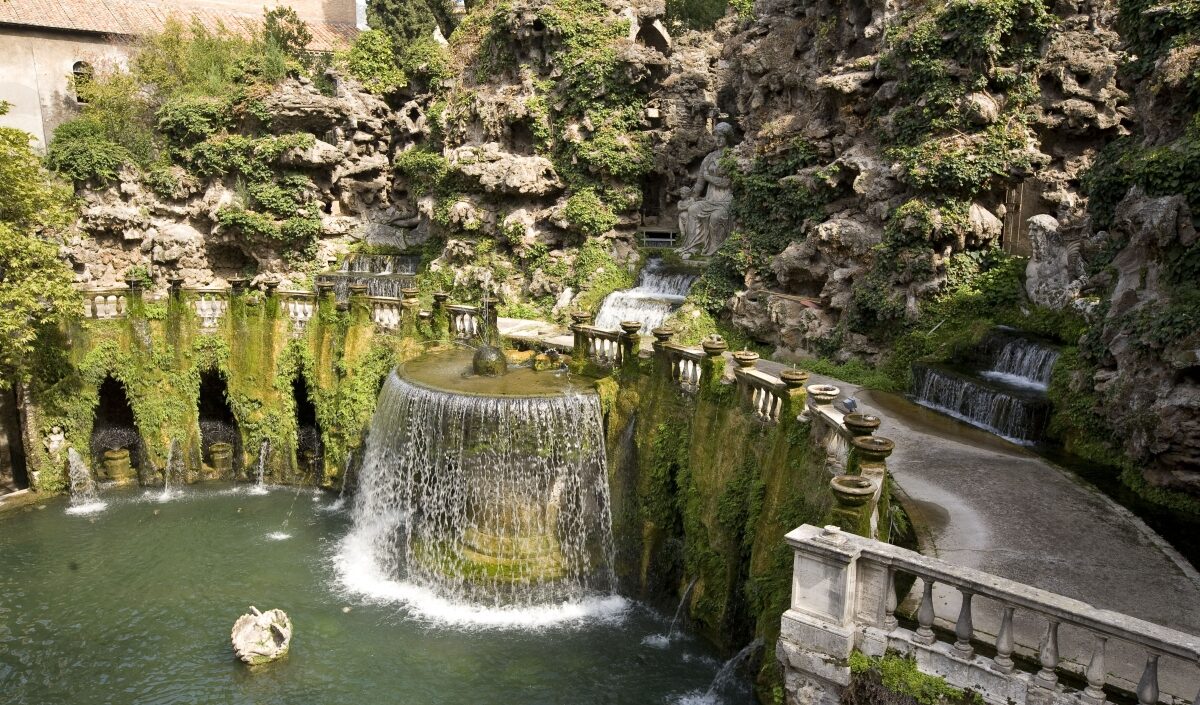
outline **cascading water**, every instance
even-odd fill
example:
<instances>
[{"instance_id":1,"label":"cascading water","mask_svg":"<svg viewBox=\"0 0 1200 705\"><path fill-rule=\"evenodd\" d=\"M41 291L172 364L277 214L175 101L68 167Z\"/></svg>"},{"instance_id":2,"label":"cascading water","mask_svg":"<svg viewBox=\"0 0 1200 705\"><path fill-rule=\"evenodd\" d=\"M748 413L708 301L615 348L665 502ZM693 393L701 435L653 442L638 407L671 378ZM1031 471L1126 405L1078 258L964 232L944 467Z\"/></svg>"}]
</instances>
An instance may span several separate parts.
<instances>
[{"instance_id":1,"label":"cascading water","mask_svg":"<svg viewBox=\"0 0 1200 705\"><path fill-rule=\"evenodd\" d=\"M673 616L666 634L654 634L644 638L642 643L651 646L658 648L666 648L675 636L676 627L679 622L688 598L692 590L699 579L699 576L695 576L688 584L685 588Z\"/></svg>"},{"instance_id":2,"label":"cascading water","mask_svg":"<svg viewBox=\"0 0 1200 705\"><path fill-rule=\"evenodd\" d=\"M256 471L256 481L254 486L251 490L251 494L266 494L268 490L265 483L265 468L269 457L270 449L270 440L264 439L260 445Z\"/></svg>"},{"instance_id":3,"label":"cascading water","mask_svg":"<svg viewBox=\"0 0 1200 705\"><path fill-rule=\"evenodd\" d=\"M622 321L637 320L643 323L642 332L646 333L663 324L669 316L684 300L697 276L691 272L667 269L659 259L650 259L640 272L635 287L631 289L612 292L603 301L595 322L597 328L612 330L618 329Z\"/></svg>"},{"instance_id":4,"label":"cascading water","mask_svg":"<svg viewBox=\"0 0 1200 705\"><path fill-rule=\"evenodd\" d=\"M414 285L419 257L402 255L350 254L342 261L338 270L318 275L317 282L333 284L336 297L343 300L349 295L349 285L364 285L368 287L367 293L372 296L400 297L402 289Z\"/></svg>"},{"instance_id":5,"label":"cascading water","mask_svg":"<svg viewBox=\"0 0 1200 705\"><path fill-rule=\"evenodd\" d=\"M164 467L163 474L164 486L159 498L160 501L168 501L174 497L172 486L173 481L177 483L182 481L182 458L178 455L179 445L177 440L173 439L169 446L167 459Z\"/></svg>"},{"instance_id":6,"label":"cascading water","mask_svg":"<svg viewBox=\"0 0 1200 705\"><path fill-rule=\"evenodd\" d=\"M1057 350L1002 329L989 334L978 347L973 357L975 372L921 364L913 366L913 397L922 405L949 415L1018 443L1031 444L1041 439L1049 417L1049 403L1045 395L1058 354Z\"/></svg>"},{"instance_id":7,"label":"cascading water","mask_svg":"<svg viewBox=\"0 0 1200 705\"><path fill-rule=\"evenodd\" d=\"M990 353L991 364L989 368L980 372L980 376L994 381L1045 392L1049 385L1054 366L1060 353L1057 349L1024 338L1003 334L988 336L983 345Z\"/></svg>"},{"instance_id":8,"label":"cascading water","mask_svg":"<svg viewBox=\"0 0 1200 705\"><path fill-rule=\"evenodd\" d=\"M70 487L70 508L66 511L73 514L86 514L96 512L104 509L107 505L100 500L96 484L89 469L78 452L73 448L68 448L67 456L68 460L68 472Z\"/></svg>"},{"instance_id":9,"label":"cascading water","mask_svg":"<svg viewBox=\"0 0 1200 705\"><path fill-rule=\"evenodd\" d=\"M623 609L624 601L614 597L613 548L606 462L599 398L567 389L543 396L484 395L425 386L392 372L382 390L358 476L354 523L338 558L344 581L353 590L405 600L414 611L453 621L515 625L548 622Z\"/></svg>"},{"instance_id":10,"label":"cascading water","mask_svg":"<svg viewBox=\"0 0 1200 705\"><path fill-rule=\"evenodd\" d=\"M680 701L680 705L715 705L721 702L721 693L730 688L736 682L737 669L755 653L762 645L762 641L757 639L744 647L735 655L723 664L707 690L703 693L694 693L684 696Z\"/></svg>"}]
</instances>

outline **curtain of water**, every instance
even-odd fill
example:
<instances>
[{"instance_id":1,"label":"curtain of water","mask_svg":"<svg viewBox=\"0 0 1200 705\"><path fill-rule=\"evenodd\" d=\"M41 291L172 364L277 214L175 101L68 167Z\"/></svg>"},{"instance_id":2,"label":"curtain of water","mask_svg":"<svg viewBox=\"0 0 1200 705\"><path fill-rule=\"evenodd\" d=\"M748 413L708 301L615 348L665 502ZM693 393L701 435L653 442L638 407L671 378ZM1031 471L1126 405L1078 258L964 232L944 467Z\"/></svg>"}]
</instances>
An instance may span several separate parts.
<instances>
[{"instance_id":1,"label":"curtain of water","mask_svg":"<svg viewBox=\"0 0 1200 705\"><path fill-rule=\"evenodd\" d=\"M473 396L433 390L406 381L393 373L382 391L359 473L359 491L351 537L369 545L376 566L388 576L417 584L451 600L498 607L543 605L577 599L592 591L610 591L614 588L610 507L600 405L597 396L577 394L529 398Z\"/></svg>"},{"instance_id":2,"label":"curtain of water","mask_svg":"<svg viewBox=\"0 0 1200 705\"><path fill-rule=\"evenodd\" d=\"M1027 339L1005 336L992 342L989 346L991 354L991 363L989 368L980 374L986 378L1036 390L1044 391L1048 388L1055 363L1060 355L1058 350Z\"/></svg>"},{"instance_id":3,"label":"curtain of water","mask_svg":"<svg viewBox=\"0 0 1200 705\"><path fill-rule=\"evenodd\" d=\"M683 301L697 277L693 273L665 270L659 260L651 260L642 269L634 288L611 293L603 301L595 322L596 327L609 330L617 330L622 321L635 320L642 322L644 333L662 325L668 317Z\"/></svg>"},{"instance_id":4,"label":"curtain of water","mask_svg":"<svg viewBox=\"0 0 1200 705\"><path fill-rule=\"evenodd\" d=\"M986 386L968 377L951 372L921 365L913 365L913 394L919 403L1014 441L1026 443L1037 441L1041 436L1047 420L1047 402L1040 396L1023 396Z\"/></svg>"}]
</instances>

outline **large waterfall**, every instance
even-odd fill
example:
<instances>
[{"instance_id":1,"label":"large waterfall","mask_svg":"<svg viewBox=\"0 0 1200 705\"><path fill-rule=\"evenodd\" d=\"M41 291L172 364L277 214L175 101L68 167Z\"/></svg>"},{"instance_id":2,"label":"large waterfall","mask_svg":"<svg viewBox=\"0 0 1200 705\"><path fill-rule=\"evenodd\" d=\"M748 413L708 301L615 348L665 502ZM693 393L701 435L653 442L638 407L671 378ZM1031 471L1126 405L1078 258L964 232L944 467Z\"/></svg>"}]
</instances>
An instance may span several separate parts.
<instances>
[{"instance_id":1,"label":"large waterfall","mask_svg":"<svg viewBox=\"0 0 1200 705\"><path fill-rule=\"evenodd\" d=\"M603 301L594 325L600 329L617 330L622 321L635 320L643 322L642 332L646 333L663 324L667 318L683 301L697 277L694 273L665 268L660 259L650 259L640 272L635 287L631 289L612 292Z\"/></svg>"},{"instance_id":2,"label":"large waterfall","mask_svg":"<svg viewBox=\"0 0 1200 705\"><path fill-rule=\"evenodd\" d=\"M462 611L486 612L502 624L512 614L550 605L559 609L559 617L579 615L585 602L611 603L613 552L606 459L599 401L595 395L570 391L548 396L488 396L430 388L392 373L382 390L367 443L352 528L338 557L344 580L352 590L406 601L415 611L453 619ZM506 623L522 623L527 617L515 617Z\"/></svg>"},{"instance_id":3,"label":"large waterfall","mask_svg":"<svg viewBox=\"0 0 1200 705\"><path fill-rule=\"evenodd\" d=\"M1049 403L1045 395L1058 354L1056 349L1002 329L991 333L978 346L975 356L975 371L950 369L942 366L914 365L912 393L918 403L1019 443L1035 443L1041 439L1049 416Z\"/></svg>"}]
</instances>

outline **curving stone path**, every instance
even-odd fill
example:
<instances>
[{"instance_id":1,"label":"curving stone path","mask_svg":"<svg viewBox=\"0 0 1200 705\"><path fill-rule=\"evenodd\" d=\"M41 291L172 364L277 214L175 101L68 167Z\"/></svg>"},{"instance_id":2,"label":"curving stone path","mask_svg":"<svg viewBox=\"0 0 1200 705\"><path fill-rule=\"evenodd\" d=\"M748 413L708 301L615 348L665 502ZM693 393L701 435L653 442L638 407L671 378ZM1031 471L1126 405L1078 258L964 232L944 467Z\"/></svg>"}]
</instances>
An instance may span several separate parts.
<instances>
[{"instance_id":1,"label":"curving stone path","mask_svg":"<svg viewBox=\"0 0 1200 705\"><path fill-rule=\"evenodd\" d=\"M897 443L888 465L919 533L921 552L1192 634L1200 634L1200 573L1136 516L1089 484L1026 449L892 395L870 392L840 380L813 375L811 381L838 385L842 397L855 396L864 410L884 418L878 433ZM1166 659L1159 664L1162 695L1190 701L1200 686L1200 667ZM1108 669L1134 690L1145 663L1145 653L1123 644L1112 644L1108 653ZM1064 626L1059 634L1063 659L1084 668L1092 648L1091 636ZM1036 654L1046 623L1017 612L1016 639L1030 657ZM935 612L942 625L952 629L961 604L957 590L935 585ZM994 636L999 626L999 607L977 599L974 603L976 632ZM774 374L785 366L765 361L759 367ZM914 613L918 595L911 593L906 603Z\"/></svg>"},{"instance_id":2,"label":"curving stone path","mask_svg":"<svg viewBox=\"0 0 1200 705\"><path fill-rule=\"evenodd\" d=\"M1192 634L1200 634L1200 574L1143 522L1089 484L1030 451L916 405L896 395L873 393L843 381L813 374L810 383L832 383L860 402L861 409L884 418L878 434L894 440L897 448L887 463L918 531L921 552ZM1200 685L1200 666L1164 658L1160 663L1159 676L1163 702L1190 702ZM1146 654L1124 644L1109 644L1107 669L1132 692L1143 670ZM1093 648L1091 636L1065 624L1060 630L1060 648L1065 667L1082 671ZM1018 651L1035 660L1046 622L1018 611L1014 624ZM545 323L501 319L501 333L562 343L563 330ZM989 643L999 628L999 607L987 600L976 598L973 612L977 637ZM935 613L941 625L952 630L961 602L956 590L938 585L935 591ZM775 375L786 366L763 360L758 367ZM915 613L915 595L911 593L905 605Z\"/></svg>"}]
</instances>

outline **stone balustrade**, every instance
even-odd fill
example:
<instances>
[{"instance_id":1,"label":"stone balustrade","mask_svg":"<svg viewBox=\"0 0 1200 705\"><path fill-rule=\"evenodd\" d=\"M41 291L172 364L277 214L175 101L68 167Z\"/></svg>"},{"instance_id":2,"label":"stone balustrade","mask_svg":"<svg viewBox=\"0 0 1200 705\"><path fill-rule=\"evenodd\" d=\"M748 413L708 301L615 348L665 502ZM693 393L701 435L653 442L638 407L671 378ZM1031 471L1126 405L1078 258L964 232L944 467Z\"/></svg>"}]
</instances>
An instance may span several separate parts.
<instances>
[{"instance_id":1,"label":"stone balustrade","mask_svg":"<svg viewBox=\"0 0 1200 705\"><path fill-rule=\"evenodd\" d=\"M473 338L481 336L483 332L483 321L478 307L460 304L452 304L448 306L450 332L453 337L460 338Z\"/></svg>"},{"instance_id":2,"label":"stone balustrade","mask_svg":"<svg viewBox=\"0 0 1200 705\"><path fill-rule=\"evenodd\" d=\"M665 342L657 345L657 349L665 356L669 366L669 373L672 379L684 392L694 393L699 389L703 368L701 363L705 356L702 350L684 347L673 343Z\"/></svg>"},{"instance_id":3,"label":"stone balustrade","mask_svg":"<svg viewBox=\"0 0 1200 705\"><path fill-rule=\"evenodd\" d=\"M369 297L371 307L372 321L378 326L386 330L395 330L399 328L403 319L404 308L402 299L395 297Z\"/></svg>"},{"instance_id":4,"label":"stone balustrade","mask_svg":"<svg viewBox=\"0 0 1200 705\"><path fill-rule=\"evenodd\" d=\"M742 402L758 420L767 423L778 423L788 395L788 387L781 379L755 369L734 369L734 376Z\"/></svg>"},{"instance_id":5,"label":"stone balustrade","mask_svg":"<svg viewBox=\"0 0 1200 705\"><path fill-rule=\"evenodd\" d=\"M813 421L812 442L819 448L823 450L826 456L826 467L831 475L844 474L848 465L852 434L845 426L844 421L845 415L831 404L841 390L830 385L810 385L808 389L808 405L804 415Z\"/></svg>"},{"instance_id":6,"label":"stone balustrade","mask_svg":"<svg viewBox=\"0 0 1200 705\"><path fill-rule=\"evenodd\" d=\"M201 332L210 332L215 330L228 311L230 292L230 288L210 287L204 288L187 288L183 289L190 300L193 309L199 319Z\"/></svg>"},{"instance_id":7,"label":"stone balustrade","mask_svg":"<svg viewBox=\"0 0 1200 705\"><path fill-rule=\"evenodd\" d=\"M130 287L121 287L86 289L82 291L84 303L84 318L102 320L124 318L128 312L128 298L131 292Z\"/></svg>"},{"instance_id":8,"label":"stone balustrade","mask_svg":"<svg viewBox=\"0 0 1200 705\"><path fill-rule=\"evenodd\" d=\"M586 324L578 324L572 327L575 334L575 354L579 355L581 350L586 360L603 367L610 367L619 366L623 362L625 349L624 340L627 336L620 331L605 330Z\"/></svg>"},{"instance_id":9,"label":"stone balustrade","mask_svg":"<svg viewBox=\"0 0 1200 705\"><path fill-rule=\"evenodd\" d=\"M990 704L1099 705L1107 701L1105 687L1132 692L1140 705L1184 702L1200 684L1200 638L986 573L828 527L804 525L785 537L795 554L791 604L783 617L778 653L785 668L789 702L835 704L851 678L847 660L854 649L875 657L889 650L912 656L921 672L945 678L952 687L972 689ZM915 577L921 585L914 625L898 619L897 579L903 575ZM935 628L935 585L951 588L958 596L957 616L949 634ZM1169 662L1177 693L1160 688L1160 665ZM981 615L995 616L999 627L988 637L974 626ZM1060 679L1060 672L1074 672L1080 679ZM1064 631L1072 638L1061 642Z\"/></svg>"},{"instance_id":10,"label":"stone balustrade","mask_svg":"<svg viewBox=\"0 0 1200 705\"><path fill-rule=\"evenodd\" d=\"M280 310L290 321L293 332L298 332L304 328L317 312L317 297L315 293L306 291L279 291L278 295L280 299Z\"/></svg>"}]
</instances>

